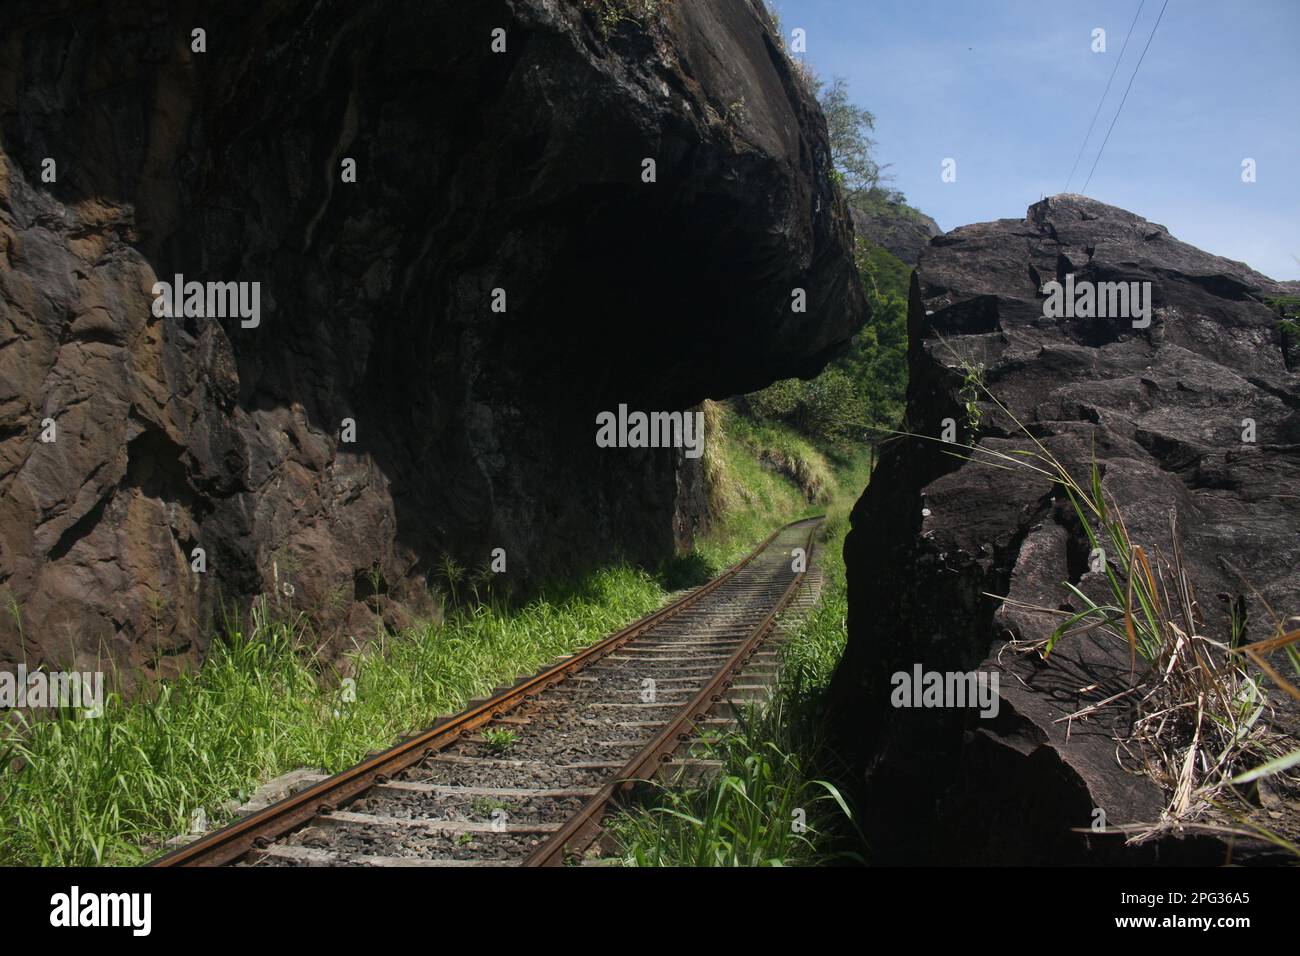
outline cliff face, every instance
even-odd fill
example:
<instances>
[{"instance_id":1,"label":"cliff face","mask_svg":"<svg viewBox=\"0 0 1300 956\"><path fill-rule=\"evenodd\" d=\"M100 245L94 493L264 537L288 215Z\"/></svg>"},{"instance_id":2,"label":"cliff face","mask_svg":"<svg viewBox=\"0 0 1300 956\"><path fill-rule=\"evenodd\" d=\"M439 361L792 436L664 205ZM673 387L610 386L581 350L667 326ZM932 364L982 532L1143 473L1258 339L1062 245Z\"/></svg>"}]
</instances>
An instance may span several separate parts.
<instances>
[{"instance_id":1,"label":"cliff face","mask_svg":"<svg viewBox=\"0 0 1300 956\"><path fill-rule=\"evenodd\" d=\"M838 729L864 783L867 834L880 861L1019 863L1223 859L1222 846L1189 841L1125 850L1120 838L1081 836L1103 810L1109 825L1158 819L1165 797L1148 779L1119 770L1114 737L1127 712L1120 703L1090 720L1060 720L1104 696L1103 688L1129 686L1129 649L1085 635L1063 639L1047 664L1006 648L1008 641L1045 639L1060 620L1010 603L1069 610L1073 599L1063 582L1100 594L1087 539L1063 491L1029 469L977 463L946 453L973 454L939 442L945 418L958 425L957 441L971 442L970 389L957 357L982 368L986 387L1085 484L1094 459L1133 539L1152 553L1171 553L1171 512L1205 633L1227 640L1232 615L1247 618L1245 640L1268 638L1276 614L1293 615L1300 581L1300 374L1286 363L1276 315L1261 299L1293 291L1237 263L1203 253L1134 214L1068 194L1034 204L1025 218L962 227L934 240L921 256L911 287L907 431L920 436L887 442L869 488L857 504L845 548L850 598L848 650L834 681ZM1154 308L1149 326L1136 329L1129 318L1045 317L1043 285L1069 275L1080 281L1150 282ZM926 671L998 674L998 716L984 720L973 710L894 707L892 675L919 665ZM976 434L979 449L1011 455L1034 446L1009 417L984 400Z\"/></svg>"},{"instance_id":2,"label":"cliff face","mask_svg":"<svg viewBox=\"0 0 1300 956\"><path fill-rule=\"evenodd\" d=\"M901 203L880 200L872 203L869 208L862 208L856 205L851 206L851 215L856 234L882 247L906 264L915 265L922 251L932 238L941 235L942 231L934 220Z\"/></svg>"},{"instance_id":3,"label":"cliff face","mask_svg":"<svg viewBox=\"0 0 1300 956\"><path fill-rule=\"evenodd\" d=\"M849 216L832 183L823 118L784 61L759 3L669 3L641 23L611 21L601 4L486 0L478 2L157 3L45 4L8 12L0 68L0 335L0 585L21 609L22 631L8 613L0 627L0 662L83 663L106 651L125 664L152 667L203 653L222 604L241 610L259 593L314 616L329 635L372 635L377 607L391 626L430 609L425 585L445 556L479 569L502 547L514 586L619 555L655 559L688 542L704 515L699 461L674 450L597 449L593 435L599 410L669 410L816 370L866 317L852 262ZM260 283L260 320L155 315L153 284L180 274L185 281ZM806 289L807 311L791 311L792 289ZM191 570L193 548L206 551L206 572Z\"/></svg>"}]
</instances>

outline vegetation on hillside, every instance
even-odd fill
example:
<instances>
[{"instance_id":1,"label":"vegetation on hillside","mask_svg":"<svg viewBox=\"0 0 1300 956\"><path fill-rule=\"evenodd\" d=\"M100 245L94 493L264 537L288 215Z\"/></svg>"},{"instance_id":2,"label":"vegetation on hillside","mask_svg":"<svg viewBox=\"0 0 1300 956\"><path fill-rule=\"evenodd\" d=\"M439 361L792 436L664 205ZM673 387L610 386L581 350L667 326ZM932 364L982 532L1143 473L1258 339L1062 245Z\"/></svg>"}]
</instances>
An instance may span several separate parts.
<instances>
[{"instance_id":1,"label":"vegetation on hillside","mask_svg":"<svg viewBox=\"0 0 1300 956\"><path fill-rule=\"evenodd\" d=\"M836 177L848 202L869 214L903 218L919 221L924 217L919 211L907 204L904 193L888 185L892 177L888 172L889 164L881 165L875 159L873 148L876 144L870 135L875 129L875 116L851 101L846 79L835 77L828 82L813 78L811 85L826 118Z\"/></svg>"},{"instance_id":2,"label":"vegetation on hillside","mask_svg":"<svg viewBox=\"0 0 1300 956\"><path fill-rule=\"evenodd\" d=\"M861 238L857 239L856 262L872 311L871 321L855 334L847 349L812 380L790 379L778 381L759 391L738 397L730 404L757 427L780 425L805 438L822 456L842 462L860 452L869 439L899 425L904 407L907 378L907 292L911 269L881 247Z\"/></svg>"},{"instance_id":3,"label":"vegetation on hillside","mask_svg":"<svg viewBox=\"0 0 1300 956\"><path fill-rule=\"evenodd\" d=\"M1289 369L1300 368L1300 296L1281 296L1267 299L1266 303L1276 312L1278 319L1276 324L1281 340L1283 359Z\"/></svg>"},{"instance_id":4,"label":"vegetation on hillside","mask_svg":"<svg viewBox=\"0 0 1300 956\"><path fill-rule=\"evenodd\" d=\"M600 30L607 35L626 23L642 25L662 15L673 0L581 0L582 6L594 13Z\"/></svg>"},{"instance_id":5,"label":"vegetation on hillside","mask_svg":"<svg viewBox=\"0 0 1300 956\"><path fill-rule=\"evenodd\" d=\"M898 424L903 412L907 379L907 292L911 269L881 247L861 238L857 239L856 262L871 308L871 320L854 336L847 349L812 380L785 379L740 399L737 406L758 420L778 421L795 428L832 456L861 445L866 439Z\"/></svg>"}]
</instances>

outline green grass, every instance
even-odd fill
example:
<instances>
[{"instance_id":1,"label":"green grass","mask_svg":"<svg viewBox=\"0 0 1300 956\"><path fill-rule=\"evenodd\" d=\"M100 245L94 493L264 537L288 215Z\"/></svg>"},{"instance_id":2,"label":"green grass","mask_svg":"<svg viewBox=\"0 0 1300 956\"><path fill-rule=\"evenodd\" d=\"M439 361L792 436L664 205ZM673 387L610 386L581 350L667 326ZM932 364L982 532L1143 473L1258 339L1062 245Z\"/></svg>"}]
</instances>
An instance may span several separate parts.
<instances>
[{"instance_id":1,"label":"green grass","mask_svg":"<svg viewBox=\"0 0 1300 956\"><path fill-rule=\"evenodd\" d=\"M650 574L630 567L617 567L591 574L573 587L550 589L516 610L484 605L450 615L446 621L391 636L346 660L352 684L341 684L338 673L311 658L312 638L301 626L259 617L249 633L233 631L215 643L200 670L154 686L149 694L129 700L106 693L104 717L89 720L72 710L29 722L14 713L0 743L0 859L4 865L138 864L158 849L165 838L187 830L192 813L201 808L214 824L230 818L229 802L247 796L259 782L304 765L336 772L469 701L594 641L660 606L667 593Z\"/></svg>"},{"instance_id":2,"label":"green grass","mask_svg":"<svg viewBox=\"0 0 1300 956\"><path fill-rule=\"evenodd\" d=\"M722 403L706 403L708 446L706 450L706 472L715 524L708 536L697 545L689 560L714 573L735 562L771 531L788 522L816 514L833 513L845 514L867 483L870 458L865 450L838 453L821 449L795 429L772 420L755 420Z\"/></svg>"},{"instance_id":3,"label":"green grass","mask_svg":"<svg viewBox=\"0 0 1300 956\"><path fill-rule=\"evenodd\" d=\"M481 733L488 750L495 755L501 755L508 752L518 740L518 734L513 730L505 728L488 728Z\"/></svg>"},{"instance_id":4,"label":"green grass","mask_svg":"<svg viewBox=\"0 0 1300 956\"><path fill-rule=\"evenodd\" d=\"M728 435L733 444L732 463L744 472L748 488L755 489L768 500L786 500L791 510L797 511L827 504L834 493L835 478L830 460L813 443L793 428L772 422L757 420L734 414L728 422Z\"/></svg>"},{"instance_id":5,"label":"green grass","mask_svg":"<svg viewBox=\"0 0 1300 956\"><path fill-rule=\"evenodd\" d=\"M1276 325L1282 340L1284 353L1290 354L1300 349L1300 296L1284 296L1265 299L1266 303L1279 315ZM1290 364L1295 359L1287 357Z\"/></svg>"},{"instance_id":6,"label":"green grass","mask_svg":"<svg viewBox=\"0 0 1300 956\"><path fill-rule=\"evenodd\" d=\"M1300 315L1300 296L1280 296L1266 298L1265 302L1277 312L1280 316L1295 315Z\"/></svg>"},{"instance_id":7,"label":"green grass","mask_svg":"<svg viewBox=\"0 0 1300 956\"><path fill-rule=\"evenodd\" d=\"M601 31L607 34L625 23L643 24L660 16L671 4L672 0L582 0L583 6L595 12Z\"/></svg>"},{"instance_id":8,"label":"green grass","mask_svg":"<svg viewBox=\"0 0 1300 956\"><path fill-rule=\"evenodd\" d=\"M714 778L691 786L655 787L652 799L618 814L608 825L625 866L792 866L864 860L866 851L854 826L851 809L833 780L842 769L825 746L823 713L826 688L846 642L847 597L841 549L847 522L841 508L825 522L819 555L826 581L821 600L782 649L777 696L768 706L747 709L734 731L704 744L704 756L724 763Z\"/></svg>"},{"instance_id":9,"label":"green grass","mask_svg":"<svg viewBox=\"0 0 1300 956\"><path fill-rule=\"evenodd\" d=\"M743 715L737 731L708 746L701 756L724 760L725 767L711 785L684 789L662 788L657 805L618 815L607 827L620 849L624 866L771 866L812 865L830 861L836 855L823 849L823 840L832 827L829 817L850 812L841 794L831 782L808 778L800 752L805 741L791 740L782 703Z\"/></svg>"},{"instance_id":10,"label":"green grass","mask_svg":"<svg viewBox=\"0 0 1300 956\"><path fill-rule=\"evenodd\" d=\"M921 224L925 218L921 212L907 203L901 192L880 186L857 193L851 198L851 202L870 214L890 216Z\"/></svg>"},{"instance_id":11,"label":"green grass","mask_svg":"<svg viewBox=\"0 0 1300 956\"><path fill-rule=\"evenodd\" d=\"M906 301L910 288L911 266L903 262L887 250L862 236L856 238L856 254L859 270L868 289L878 297L893 295Z\"/></svg>"}]
</instances>

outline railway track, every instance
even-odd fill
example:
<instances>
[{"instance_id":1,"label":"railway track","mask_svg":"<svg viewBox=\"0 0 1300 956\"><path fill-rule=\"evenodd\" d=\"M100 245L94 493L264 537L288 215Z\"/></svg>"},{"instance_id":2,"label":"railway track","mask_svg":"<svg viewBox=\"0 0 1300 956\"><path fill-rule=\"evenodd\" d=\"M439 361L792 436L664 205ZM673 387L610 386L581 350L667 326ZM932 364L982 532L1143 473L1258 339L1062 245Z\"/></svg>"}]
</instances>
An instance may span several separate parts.
<instances>
[{"instance_id":1,"label":"railway track","mask_svg":"<svg viewBox=\"0 0 1300 956\"><path fill-rule=\"evenodd\" d=\"M792 604L812 603L814 576L792 570L794 547L811 556L813 535L820 517L787 524L722 575L600 642L498 693L339 774L317 779L305 789L182 846L154 862L153 866L545 866L581 860L601 836L601 818L639 781L657 776L710 771L710 763L692 755L700 734L725 728L739 707L766 695L776 671L777 614Z\"/></svg>"}]
</instances>

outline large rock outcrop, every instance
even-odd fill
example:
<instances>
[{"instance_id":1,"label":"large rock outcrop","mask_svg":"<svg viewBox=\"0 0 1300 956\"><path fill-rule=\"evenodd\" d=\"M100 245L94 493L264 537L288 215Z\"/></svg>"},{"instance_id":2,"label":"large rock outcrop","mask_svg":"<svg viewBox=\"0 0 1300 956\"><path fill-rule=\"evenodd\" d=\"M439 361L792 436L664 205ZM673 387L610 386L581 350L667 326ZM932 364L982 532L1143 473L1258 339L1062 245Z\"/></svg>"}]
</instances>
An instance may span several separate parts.
<instances>
[{"instance_id":1,"label":"large rock outcrop","mask_svg":"<svg viewBox=\"0 0 1300 956\"><path fill-rule=\"evenodd\" d=\"M966 226L931 241L913 275L909 316L910 376L905 430L912 436L887 441L871 484L855 508L845 550L849 584L849 645L833 686L838 731L863 784L867 834L881 862L1035 863L1177 861L1222 862L1225 848L1214 840L1164 840L1126 849L1119 837L1082 835L1105 812L1108 826L1157 820L1167 797L1148 778L1119 770L1115 737L1129 714L1123 701L1087 720L1060 719L1129 685L1129 649L1092 634L1062 640L1047 663L1006 645L1046 638L1059 620L1015 605L1072 608L1066 581L1097 594L1098 578L1087 538L1062 489L1033 472L938 442L946 418L958 427L957 440L1005 455L1035 448L1026 433L990 402L980 400L978 424L965 404L979 395L963 366L982 368L987 389L1085 484L1094 459L1134 541L1168 556L1172 551L1171 513L1206 633L1227 640L1233 614L1247 616L1246 641L1269 637L1274 617L1300 611L1300 370L1288 368L1276 313L1262 300L1296 289L1174 239L1164 227L1083 197L1063 194L1034 204L1026 217ZM1149 282L1155 302L1149 327L1139 328L1128 318L1047 318L1044 287L1071 274L1080 282ZM973 710L894 707L892 674L925 671L998 673L999 714L987 720ZM1297 728L1280 691L1280 724Z\"/></svg>"},{"instance_id":2,"label":"large rock outcrop","mask_svg":"<svg viewBox=\"0 0 1300 956\"><path fill-rule=\"evenodd\" d=\"M934 220L902 202L882 199L867 202L865 207L855 204L850 207L855 233L882 247L906 264L915 265L922 251L932 238L941 235L942 231Z\"/></svg>"},{"instance_id":3,"label":"large rock outcrop","mask_svg":"<svg viewBox=\"0 0 1300 956\"><path fill-rule=\"evenodd\" d=\"M428 610L443 558L484 569L494 548L506 549L508 580L519 586L622 554L651 560L687 543L704 516L700 463L675 450L597 449L595 413L618 408L673 410L817 369L865 320L846 209L832 182L824 119L786 60L758 0L653 4L531 0L127 3L9 5L0 44L0 495L0 588L21 612L0 622L0 661L86 665L107 652L130 670L202 655L221 606L243 611L257 594L314 616L327 635L361 638ZM153 315L152 284L178 274L193 282L260 282L260 321ZM206 573L191 571L193 548L206 550ZM806 290L807 311L791 311L793 289Z\"/></svg>"}]
</instances>

